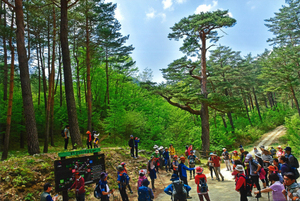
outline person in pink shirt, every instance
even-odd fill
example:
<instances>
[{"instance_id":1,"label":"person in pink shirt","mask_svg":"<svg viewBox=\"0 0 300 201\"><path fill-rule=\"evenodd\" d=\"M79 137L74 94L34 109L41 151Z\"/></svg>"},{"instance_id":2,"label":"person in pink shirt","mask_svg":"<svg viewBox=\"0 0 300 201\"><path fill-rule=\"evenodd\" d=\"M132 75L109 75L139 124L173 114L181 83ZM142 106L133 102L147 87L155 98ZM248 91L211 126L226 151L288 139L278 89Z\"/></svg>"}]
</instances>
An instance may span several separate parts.
<instances>
[{"instance_id":1,"label":"person in pink shirt","mask_svg":"<svg viewBox=\"0 0 300 201\"><path fill-rule=\"evenodd\" d=\"M279 156L284 156L285 154L285 153L280 145L277 147L278 151L276 153L277 158L281 157Z\"/></svg>"}]
</instances>

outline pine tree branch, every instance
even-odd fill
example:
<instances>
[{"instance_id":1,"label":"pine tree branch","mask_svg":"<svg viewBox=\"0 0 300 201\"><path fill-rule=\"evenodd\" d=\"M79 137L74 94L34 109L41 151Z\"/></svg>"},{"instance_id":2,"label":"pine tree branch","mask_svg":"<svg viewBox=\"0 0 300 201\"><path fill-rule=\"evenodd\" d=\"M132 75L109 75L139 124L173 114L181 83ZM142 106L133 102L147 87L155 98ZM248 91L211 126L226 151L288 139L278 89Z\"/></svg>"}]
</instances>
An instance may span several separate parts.
<instances>
[{"instance_id":1,"label":"pine tree branch","mask_svg":"<svg viewBox=\"0 0 300 201\"><path fill-rule=\"evenodd\" d=\"M15 9L15 6L14 6L6 0L2 0L2 2L6 3L7 5Z\"/></svg>"},{"instance_id":2,"label":"pine tree branch","mask_svg":"<svg viewBox=\"0 0 300 201\"><path fill-rule=\"evenodd\" d=\"M67 9L68 9L75 5L79 0L76 0L76 1L67 7ZM69 1L68 0L68 2L69 2Z\"/></svg>"}]
</instances>

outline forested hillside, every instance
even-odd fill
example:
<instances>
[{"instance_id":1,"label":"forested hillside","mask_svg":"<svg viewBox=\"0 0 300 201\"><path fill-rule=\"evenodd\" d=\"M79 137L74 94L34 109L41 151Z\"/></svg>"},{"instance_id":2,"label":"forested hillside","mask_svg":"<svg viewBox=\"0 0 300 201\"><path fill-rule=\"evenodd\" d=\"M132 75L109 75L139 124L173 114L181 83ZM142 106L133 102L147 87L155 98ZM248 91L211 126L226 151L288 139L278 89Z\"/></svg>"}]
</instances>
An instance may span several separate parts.
<instances>
[{"instance_id":1,"label":"forested hillside","mask_svg":"<svg viewBox=\"0 0 300 201\"><path fill-rule=\"evenodd\" d=\"M171 143L180 150L187 144L193 144L197 149L211 150L251 143L256 140L265 132L285 122L289 130L287 140L293 148L299 143L298 132L300 128L299 88L300 74L299 42L300 34L299 16L300 0L291 0L270 18L265 20L265 24L274 37L267 39L271 47L258 55L244 55L228 46L224 46L218 42L225 29L233 29L238 22L228 14L228 10L220 10L187 16L171 27L168 37L174 43L182 44L180 51L186 55L174 61L161 70L166 81L162 83L153 83L151 66L139 72L132 54L135 44L127 45L129 35L121 35L121 23L114 17L117 5L103 0L49 1L28 0L24 1L18 0L10 1L2 0L0 8L0 123L2 160L7 159L10 150L27 149L30 155L42 152L47 153L50 145L55 146L62 141L61 131L66 125L70 125L72 148L85 147L86 130L101 132L100 137L110 134L103 142L112 145L126 145L130 134L140 137L142 148L150 149L154 144L163 145Z\"/></svg>"}]
</instances>

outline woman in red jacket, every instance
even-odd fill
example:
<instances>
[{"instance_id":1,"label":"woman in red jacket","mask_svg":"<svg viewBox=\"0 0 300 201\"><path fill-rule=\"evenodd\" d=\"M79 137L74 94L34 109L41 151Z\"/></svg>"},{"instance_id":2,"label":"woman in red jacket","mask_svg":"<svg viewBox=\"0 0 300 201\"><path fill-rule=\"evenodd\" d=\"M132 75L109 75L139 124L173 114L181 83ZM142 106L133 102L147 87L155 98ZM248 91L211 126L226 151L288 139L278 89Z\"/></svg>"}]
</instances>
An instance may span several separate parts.
<instances>
[{"instance_id":1,"label":"woman in red jacket","mask_svg":"<svg viewBox=\"0 0 300 201\"><path fill-rule=\"evenodd\" d=\"M76 200L79 201L84 201L85 199L85 195L84 182L85 184L84 178L80 176L79 172L75 172L75 181L72 186L68 189L69 191L74 188L76 193Z\"/></svg>"},{"instance_id":2,"label":"woman in red jacket","mask_svg":"<svg viewBox=\"0 0 300 201\"><path fill-rule=\"evenodd\" d=\"M92 150L92 143L91 132L89 131L86 132L87 136L87 146L89 150L89 148L90 146Z\"/></svg>"},{"instance_id":3,"label":"woman in red jacket","mask_svg":"<svg viewBox=\"0 0 300 201\"><path fill-rule=\"evenodd\" d=\"M236 186L235 190L239 192L240 192L240 201L248 201L247 197L246 182L246 177L244 173L244 167L241 165L237 165L235 169L238 172L237 177Z\"/></svg>"},{"instance_id":4,"label":"woman in red jacket","mask_svg":"<svg viewBox=\"0 0 300 201\"><path fill-rule=\"evenodd\" d=\"M207 180L205 174L201 174L203 173L203 168L199 167L196 167L196 173L197 175L195 177L195 183L197 186L197 191L200 201L204 201L203 196L204 196L207 201L211 201L210 200L208 192Z\"/></svg>"}]
</instances>

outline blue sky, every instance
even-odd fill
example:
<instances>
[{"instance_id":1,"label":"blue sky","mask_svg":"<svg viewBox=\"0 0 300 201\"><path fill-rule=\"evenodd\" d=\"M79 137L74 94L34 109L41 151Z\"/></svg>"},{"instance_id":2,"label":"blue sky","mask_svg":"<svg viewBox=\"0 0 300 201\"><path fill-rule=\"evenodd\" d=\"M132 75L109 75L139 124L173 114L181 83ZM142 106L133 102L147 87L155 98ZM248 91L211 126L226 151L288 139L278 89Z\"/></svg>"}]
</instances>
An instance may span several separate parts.
<instances>
[{"instance_id":1,"label":"blue sky","mask_svg":"<svg viewBox=\"0 0 300 201\"><path fill-rule=\"evenodd\" d=\"M240 51L243 56L251 52L253 57L263 52L266 48L271 49L266 40L272 36L265 25L264 20L274 16L274 12L278 12L281 7L285 4L285 0L106 0L106 2L112 2L118 5L115 16L120 22L122 26L122 35L131 35L127 44L132 44L135 48L132 56L141 72L147 67L153 70L153 82L161 82L164 80L159 69L166 68L173 61L183 56L179 49L182 44L181 41L168 40L167 36L171 32L170 28L184 17L200 12L213 11L218 9L223 10L229 10L231 16L237 20L237 24L233 27L222 30L227 34L221 33L224 37L220 39L216 45L220 45L228 46L235 51Z\"/></svg>"}]
</instances>

